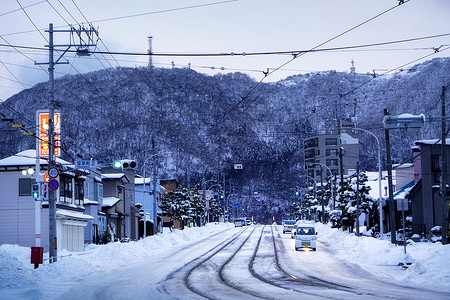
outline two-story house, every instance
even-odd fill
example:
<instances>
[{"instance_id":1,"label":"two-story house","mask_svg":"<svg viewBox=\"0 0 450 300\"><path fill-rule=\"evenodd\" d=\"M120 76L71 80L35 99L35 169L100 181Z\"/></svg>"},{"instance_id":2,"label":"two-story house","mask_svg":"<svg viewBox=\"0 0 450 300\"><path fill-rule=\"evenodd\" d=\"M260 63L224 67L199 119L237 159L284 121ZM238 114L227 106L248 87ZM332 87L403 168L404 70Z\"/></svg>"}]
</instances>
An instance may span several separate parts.
<instances>
[{"instance_id":1,"label":"two-story house","mask_svg":"<svg viewBox=\"0 0 450 300\"><path fill-rule=\"evenodd\" d=\"M108 233L107 227L106 214L102 211L101 207L103 203L103 185L101 177L101 172L100 168L91 168L87 169L82 169L88 174L85 176L84 187L84 201L85 213L92 216L93 220L89 221L85 229L85 243L99 243L102 236Z\"/></svg>"},{"instance_id":2,"label":"two-story house","mask_svg":"<svg viewBox=\"0 0 450 300\"><path fill-rule=\"evenodd\" d=\"M412 206L412 211L413 233L423 234L428 237L433 226L442 226L444 213L448 215L449 208L444 208L440 187L442 168L441 160L442 156L441 148L442 144L439 138L434 140L423 140L415 142L416 147L413 148L414 168L414 178L415 184L409 194ZM447 173L450 174L450 139L446 139ZM447 175L447 185L450 185L450 176Z\"/></svg>"},{"instance_id":3,"label":"two-story house","mask_svg":"<svg viewBox=\"0 0 450 300\"><path fill-rule=\"evenodd\" d=\"M35 246L38 240L47 252L49 245L49 214L47 201L37 202L32 196L32 186L36 181L36 171L44 175L48 168L48 163L44 158L39 160L39 170L36 170L36 150L26 150L9 157L0 160L0 244L17 244L21 246ZM59 186L56 197L56 221L57 249L65 249L69 251L84 251L84 229L88 222L94 218L84 213L85 209L83 205L84 197L84 182L86 173L80 170L75 170L73 165L57 157L58 178Z\"/></svg>"}]
</instances>

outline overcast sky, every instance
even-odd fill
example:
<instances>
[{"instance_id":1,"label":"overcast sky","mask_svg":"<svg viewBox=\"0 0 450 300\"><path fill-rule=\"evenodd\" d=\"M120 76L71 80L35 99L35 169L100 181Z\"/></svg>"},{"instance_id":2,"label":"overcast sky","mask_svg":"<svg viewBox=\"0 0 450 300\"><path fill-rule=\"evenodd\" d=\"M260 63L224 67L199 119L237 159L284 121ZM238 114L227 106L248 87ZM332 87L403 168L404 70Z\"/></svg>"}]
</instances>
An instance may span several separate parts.
<instances>
[{"instance_id":1,"label":"overcast sky","mask_svg":"<svg viewBox=\"0 0 450 300\"><path fill-rule=\"evenodd\" d=\"M355 46L431 36L450 33L450 0L411 0L399 6L399 0L194 0L175 1L139 0L117 1L105 0L1 0L0 13L0 44L6 44L44 48L47 44L48 34L45 30L51 22L56 29L67 29L67 23L74 24L91 21L99 33L98 51L145 53L148 49L148 35L153 36L153 53L242 53L309 50L390 9L395 8L359 27L319 47L324 48ZM381 73L404 65L429 55L416 63L438 57L449 56L450 36L411 42L339 51L327 51L302 55L267 77L265 81L276 81L293 74L327 70L349 71L353 59L358 73L376 72ZM172 61L176 67L187 67L189 63L193 69L210 74L238 71L246 72L257 81L264 77L263 71L272 71L294 58L291 54L256 56L194 57L169 57L153 56L154 67L172 68ZM0 101L5 100L12 95L36 84L48 80L48 74L33 62L48 62L48 53L44 51L18 49L21 53L10 47L0 46ZM56 75L84 73L106 67L127 66L146 66L149 60L147 56L97 55L88 58L66 53L61 61L68 61L72 64L55 66ZM69 33L55 33L55 44L68 44ZM442 46L439 52L435 54L433 49Z\"/></svg>"}]
</instances>

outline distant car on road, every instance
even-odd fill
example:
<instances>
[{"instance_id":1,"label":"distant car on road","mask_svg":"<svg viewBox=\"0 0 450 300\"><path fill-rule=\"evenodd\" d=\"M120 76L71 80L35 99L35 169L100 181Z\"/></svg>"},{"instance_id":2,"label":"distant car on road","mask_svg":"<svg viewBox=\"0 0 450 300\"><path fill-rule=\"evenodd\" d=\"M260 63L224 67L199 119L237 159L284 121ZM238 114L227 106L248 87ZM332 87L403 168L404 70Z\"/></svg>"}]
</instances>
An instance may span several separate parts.
<instances>
[{"instance_id":1,"label":"distant car on road","mask_svg":"<svg viewBox=\"0 0 450 300\"><path fill-rule=\"evenodd\" d=\"M310 248L315 251L316 251L316 245L317 233L313 224L297 224L297 226L295 238L295 250L297 251L303 248L305 249Z\"/></svg>"},{"instance_id":2,"label":"distant car on road","mask_svg":"<svg viewBox=\"0 0 450 300\"><path fill-rule=\"evenodd\" d=\"M295 220L285 220L283 224L283 233L289 232L290 233L292 229L293 229L296 222Z\"/></svg>"},{"instance_id":3,"label":"distant car on road","mask_svg":"<svg viewBox=\"0 0 450 300\"><path fill-rule=\"evenodd\" d=\"M234 223L235 225L235 227L240 227L245 226L246 222L245 224L245 220L241 219L235 219Z\"/></svg>"}]
</instances>

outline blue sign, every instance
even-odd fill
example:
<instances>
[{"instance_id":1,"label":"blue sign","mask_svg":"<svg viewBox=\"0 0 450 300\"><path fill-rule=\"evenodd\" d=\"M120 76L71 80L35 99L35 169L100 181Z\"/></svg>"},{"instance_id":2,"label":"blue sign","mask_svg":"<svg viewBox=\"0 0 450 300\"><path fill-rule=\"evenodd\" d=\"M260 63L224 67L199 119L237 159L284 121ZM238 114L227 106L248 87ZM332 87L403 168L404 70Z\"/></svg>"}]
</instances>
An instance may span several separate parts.
<instances>
[{"instance_id":1,"label":"blue sign","mask_svg":"<svg viewBox=\"0 0 450 300\"><path fill-rule=\"evenodd\" d=\"M52 179L50 180L49 180L48 184L48 188L52 191L56 191L59 187L59 183L56 179Z\"/></svg>"},{"instance_id":2,"label":"blue sign","mask_svg":"<svg viewBox=\"0 0 450 300\"><path fill-rule=\"evenodd\" d=\"M93 168L97 168L98 164L98 162L93 160L88 160L90 161L75 161L75 165L77 169L84 169Z\"/></svg>"},{"instance_id":3,"label":"blue sign","mask_svg":"<svg viewBox=\"0 0 450 300\"><path fill-rule=\"evenodd\" d=\"M234 208L239 208L240 204L239 206L239 203L236 203L234 204L233 205Z\"/></svg>"}]
</instances>

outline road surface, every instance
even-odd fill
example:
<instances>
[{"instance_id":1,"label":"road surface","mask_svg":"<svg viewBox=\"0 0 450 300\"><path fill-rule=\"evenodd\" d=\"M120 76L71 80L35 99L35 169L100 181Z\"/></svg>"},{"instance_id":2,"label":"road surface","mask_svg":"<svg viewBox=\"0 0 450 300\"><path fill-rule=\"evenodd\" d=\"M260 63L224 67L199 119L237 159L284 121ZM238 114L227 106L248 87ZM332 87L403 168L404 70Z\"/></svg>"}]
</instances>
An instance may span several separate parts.
<instances>
[{"instance_id":1,"label":"road surface","mask_svg":"<svg viewBox=\"0 0 450 300\"><path fill-rule=\"evenodd\" d=\"M337 259L332 248L320 242L320 235L316 251L295 251L294 241L289 234L282 234L282 226L250 226L228 229L198 242L174 249L149 259L133 261L126 267L111 273L97 274L70 283L54 283L50 284L45 296L49 298L62 299L422 299L450 299L450 294L441 293L420 288L405 286L398 282L387 282L351 263Z\"/></svg>"}]
</instances>

